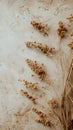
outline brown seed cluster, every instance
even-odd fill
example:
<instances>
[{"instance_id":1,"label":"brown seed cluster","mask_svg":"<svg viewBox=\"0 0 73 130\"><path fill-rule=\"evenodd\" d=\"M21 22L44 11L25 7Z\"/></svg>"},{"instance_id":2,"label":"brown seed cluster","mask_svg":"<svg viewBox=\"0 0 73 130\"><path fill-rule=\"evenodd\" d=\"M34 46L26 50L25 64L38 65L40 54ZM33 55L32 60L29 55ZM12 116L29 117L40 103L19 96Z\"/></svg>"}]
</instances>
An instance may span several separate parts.
<instances>
[{"instance_id":1,"label":"brown seed cluster","mask_svg":"<svg viewBox=\"0 0 73 130\"><path fill-rule=\"evenodd\" d=\"M23 82L26 86L28 88L33 89L37 89L37 87L38 83L36 83L28 82L27 80L23 80Z\"/></svg>"},{"instance_id":2,"label":"brown seed cluster","mask_svg":"<svg viewBox=\"0 0 73 130\"><path fill-rule=\"evenodd\" d=\"M32 26L36 28L38 31L39 29L39 33L40 31L44 36L48 36L48 31L49 29L47 24L43 24L35 21L31 21Z\"/></svg>"},{"instance_id":3,"label":"brown seed cluster","mask_svg":"<svg viewBox=\"0 0 73 130\"><path fill-rule=\"evenodd\" d=\"M34 103L36 103L35 98L34 98L30 95L28 94L30 93L23 91L25 90L21 90L21 93L24 97L24 95Z\"/></svg>"},{"instance_id":4,"label":"brown seed cluster","mask_svg":"<svg viewBox=\"0 0 73 130\"><path fill-rule=\"evenodd\" d=\"M68 16L67 19L71 22L73 22L73 14L70 14L69 18Z\"/></svg>"},{"instance_id":5,"label":"brown seed cluster","mask_svg":"<svg viewBox=\"0 0 73 130\"><path fill-rule=\"evenodd\" d=\"M40 111L35 108L33 108L33 111L39 115L39 117L44 118L46 117L46 114Z\"/></svg>"},{"instance_id":6,"label":"brown seed cluster","mask_svg":"<svg viewBox=\"0 0 73 130\"><path fill-rule=\"evenodd\" d=\"M43 124L43 125L48 127L52 127L52 123L48 120L40 119L35 120L39 123Z\"/></svg>"},{"instance_id":7,"label":"brown seed cluster","mask_svg":"<svg viewBox=\"0 0 73 130\"><path fill-rule=\"evenodd\" d=\"M26 46L29 48L34 48L39 50L44 54L48 56L51 55L53 55L55 51L55 48L51 48L47 46L49 45L45 44L43 45L42 43L32 42L28 41L27 43L26 41Z\"/></svg>"},{"instance_id":8,"label":"brown seed cluster","mask_svg":"<svg viewBox=\"0 0 73 130\"><path fill-rule=\"evenodd\" d=\"M73 51L73 39L68 45Z\"/></svg>"},{"instance_id":9,"label":"brown seed cluster","mask_svg":"<svg viewBox=\"0 0 73 130\"><path fill-rule=\"evenodd\" d=\"M37 122L43 124L43 125L49 127L47 126L51 127L52 125L50 121L49 120L48 118L47 120L47 115L44 113L40 111L35 108L33 108L33 111L39 115L40 119L36 119Z\"/></svg>"},{"instance_id":10,"label":"brown seed cluster","mask_svg":"<svg viewBox=\"0 0 73 130\"><path fill-rule=\"evenodd\" d=\"M53 109L55 109L59 108L59 103L56 101L58 100L52 99L48 101L48 105L49 103Z\"/></svg>"},{"instance_id":11,"label":"brown seed cluster","mask_svg":"<svg viewBox=\"0 0 73 130\"><path fill-rule=\"evenodd\" d=\"M58 26L57 32L60 37L63 38L64 38L67 31L68 31L66 27L64 26L63 22L59 21Z\"/></svg>"},{"instance_id":12,"label":"brown seed cluster","mask_svg":"<svg viewBox=\"0 0 73 130\"><path fill-rule=\"evenodd\" d=\"M41 80L45 80L44 79L46 75L45 68L44 70L44 65L42 65L44 64L40 65L35 61L29 60L31 59L26 59L26 61L29 66L38 76Z\"/></svg>"}]
</instances>

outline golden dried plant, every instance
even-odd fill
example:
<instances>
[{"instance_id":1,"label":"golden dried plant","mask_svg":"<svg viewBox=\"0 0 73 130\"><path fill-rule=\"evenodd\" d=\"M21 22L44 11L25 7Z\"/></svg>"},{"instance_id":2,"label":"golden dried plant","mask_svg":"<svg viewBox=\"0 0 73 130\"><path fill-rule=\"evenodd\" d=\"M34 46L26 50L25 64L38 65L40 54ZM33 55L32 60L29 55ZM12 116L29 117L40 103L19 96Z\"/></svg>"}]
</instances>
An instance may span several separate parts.
<instances>
[{"instance_id":1,"label":"golden dried plant","mask_svg":"<svg viewBox=\"0 0 73 130\"><path fill-rule=\"evenodd\" d=\"M67 78L65 87L62 99L61 104L61 109L62 119L64 127L65 130L72 130L73 128L72 120L73 120L72 114L73 104L73 92L72 94L73 90L73 80L72 82L73 78L73 57L72 59L71 66L70 67Z\"/></svg>"},{"instance_id":2,"label":"golden dried plant","mask_svg":"<svg viewBox=\"0 0 73 130\"><path fill-rule=\"evenodd\" d=\"M48 33L49 29L47 24L43 24L39 22L35 21L31 21L31 25L35 28L41 33L45 36L48 36Z\"/></svg>"},{"instance_id":3,"label":"golden dried plant","mask_svg":"<svg viewBox=\"0 0 73 130\"><path fill-rule=\"evenodd\" d=\"M33 48L40 51L47 56L51 56L55 54L56 50L54 49L56 48L50 47L46 44L44 44L36 42L32 42L28 41L27 43L26 41L26 45L27 47L32 49Z\"/></svg>"}]
</instances>

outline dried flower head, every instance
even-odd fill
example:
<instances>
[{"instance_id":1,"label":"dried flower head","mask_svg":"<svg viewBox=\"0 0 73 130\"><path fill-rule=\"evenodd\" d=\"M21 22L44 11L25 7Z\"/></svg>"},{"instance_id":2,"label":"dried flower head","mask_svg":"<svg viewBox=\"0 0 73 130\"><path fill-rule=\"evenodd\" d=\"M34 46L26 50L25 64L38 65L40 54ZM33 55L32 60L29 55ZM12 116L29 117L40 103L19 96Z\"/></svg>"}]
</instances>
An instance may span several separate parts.
<instances>
[{"instance_id":1,"label":"dried flower head","mask_svg":"<svg viewBox=\"0 0 73 130\"><path fill-rule=\"evenodd\" d=\"M27 62L29 66L38 76L42 81L45 77L46 74L43 63L42 65L40 65L35 61L29 60L31 59L26 59Z\"/></svg>"},{"instance_id":2,"label":"dried flower head","mask_svg":"<svg viewBox=\"0 0 73 130\"><path fill-rule=\"evenodd\" d=\"M49 103L53 109L55 109L59 108L59 103L56 101L58 100L52 99L48 101L48 105Z\"/></svg>"},{"instance_id":3,"label":"dried flower head","mask_svg":"<svg viewBox=\"0 0 73 130\"><path fill-rule=\"evenodd\" d=\"M26 59L26 61L28 65L31 69L32 70L36 73L34 74L37 74L38 78L43 81L49 84L50 84L50 81L45 69L44 64L40 64L42 65L38 64L38 62L37 61L33 61L29 59Z\"/></svg>"},{"instance_id":4,"label":"dried flower head","mask_svg":"<svg viewBox=\"0 0 73 130\"><path fill-rule=\"evenodd\" d=\"M73 39L68 45L73 51Z\"/></svg>"},{"instance_id":5,"label":"dried flower head","mask_svg":"<svg viewBox=\"0 0 73 130\"><path fill-rule=\"evenodd\" d=\"M66 18L71 22L73 22L73 14L71 14Z\"/></svg>"},{"instance_id":6,"label":"dried flower head","mask_svg":"<svg viewBox=\"0 0 73 130\"><path fill-rule=\"evenodd\" d=\"M39 29L39 33L40 31L45 37L45 35L48 36L48 31L49 29L47 24L43 24L35 21L31 21L32 26L36 28L38 31Z\"/></svg>"},{"instance_id":7,"label":"dried flower head","mask_svg":"<svg viewBox=\"0 0 73 130\"><path fill-rule=\"evenodd\" d=\"M48 56L51 55L53 55L55 51L55 48L51 48L47 46L49 45L45 44L43 45L42 43L32 42L28 42L30 41L26 42L26 46L29 48L34 48L41 51L42 53Z\"/></svg>"},{"instance_id":8,"label":"dried flower head","mask_svg":"<svg viewBox=\"0 0 73 130\"><path fill-rule=\"evenodd\" d=\"M22 82L27 88L33 89L37 89L38 85L37 81L36 83L28 82L27 80L23 80L19 79L18 81Z\"/></svg>"},{"instance_id":9,"label":"dried flower head","mask_svg":"<svg viewBox=\"0 0 73 130\"><path fill-rule=\"evenodd\" d=\"M28 88L33 89L37 89L38 83L36 83L28 82L27 80L23 80L23 82L26 86Z\"/></svg>"},{"instance_id":10,"label":"dried flower head","mask_svg":"<svg viewBox=\"0 0 73 130\"><path fill-rule=\"evenodd\" d=\"M44 113L43 112L38 110L39 109L33 108L33 111L38 114L40 119L35 120L39 123L43 124L44 126L51 127L53 126L52 122L50 121L48 115Z\"/></svg>"},{"instance_id":11,"label":"dried flower head","mask_svg":"<svg viewBox=\"0 0 73 130\"><path fill-rule=\"evenodd\" d=\"M46 116L46 114L41 111L40 111L35 108L31 109L40 116L38 117L45 118Z\"/></svg>"},{"instance_id":12,"label":"dried flower head","mask_svg":"<svg viewBox=\"0 0 73 130\"><path fill-rule=\"evenodd\" d=\"M52 127L54 125L48 120L40 119L36 119L37 122L43 124L43 125L48 127Z\"/></svg>"},{"instance_id":13,"label":"dried flower head","mask_svg":"<svg viewBox=\"0 0 73 130\"><path fill-rule=\"evenodd\" d=\"M34 103L36 103L35 98L30 95L28 94L30 93L23 91L25 90L21 90L21 94L24 96L25 96L29 99Z\"/></svg>"},{"instance_id":14,"label":"dried flower head","mask_svg":"<svg viewBox=\"0 0 73 130\"><path fill-rule=\"evenodd\" d=\"M66 27L64 26L63 22L59 21L58 26L57 32L60 37L63 38L65 37L67 31L68 31Z\"/></svg>"}]
</instances>

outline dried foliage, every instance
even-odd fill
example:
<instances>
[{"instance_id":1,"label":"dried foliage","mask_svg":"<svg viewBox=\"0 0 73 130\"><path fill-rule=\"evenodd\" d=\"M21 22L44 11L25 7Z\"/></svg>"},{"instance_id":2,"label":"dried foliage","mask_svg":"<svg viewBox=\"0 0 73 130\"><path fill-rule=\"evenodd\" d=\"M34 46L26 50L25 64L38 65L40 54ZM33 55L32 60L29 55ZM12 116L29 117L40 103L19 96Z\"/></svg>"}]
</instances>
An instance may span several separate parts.
<instances>
[{"instance_id":1,"label":"dried foliage","mask_svg":"<svg viewBox=\"0 0 73 130\"><path fill-rule=\"evenodd\" d=\"M62 119L64 127L65 130L72 130L73 128L72 119L73 121L72 116L71 109L73 109L73 94L71 94L73 90L73 83L71 86L71 81L72 83L71 78L73 79L73 58L71 64L71 65L69 70L67 78L65 87L62 99L61 106Z\"/></svg>"},{"instance_id":2,"label":"dried foliage","mask_svg":"<svg viewBox=\"0 0 73 130\"><path fill-rule=\"evenodd\" d=\"M28 41L27 43L26 41L26 46L29 48L34 48L41 51L41 52L47 56L52 56L55 52L55 48L51 48L46 44L43 45L42 43L34 42L32 42Z\"/></svg>"},{"instance_id":3,"label":"dried foliage","mask_svg":"<svg viewBox=\"0 0 73 130\"><path fill-rule=\"evenodd\" d=\"M28 94L30 93L23 91L25 90L21 90L21 94L24 96L25 96L29 99L34 103L36 103L35 98L32 96Z\"/></svg>"},{"instance_id":4,"label":"dried foliage","mask_svg":"<svg viewBox=\"0 0 73 130\"><path fill-rule=\"evenodd\" d=\"M65 37L67 31L68 31L66 27L64 25L62 21L59 21L58 26L57 32L60 37L63 38Z\"/></svg>"},{"instance_id":5,"label":"dried foliage","mask_svg":"<svg viewBox=\"0 0 73 130\"><path fill-rule=\"evenodd\" d=\"M59 130L59 128L63 130L72 130L73 128L73 119L72 115L73 111L72 108L73 110L73 81L72 83L73 77L73 57L72 60L71 65L70 67L67 78L66 83L64 87L64 91L63 93L61 102L59 104L58 100L54 99L49 100L48 103L50 107L51 111L49 110L47 114L47 112L43 112L43 109L42 111L37 109L38 108L33 108L32 110L37 114L39 118L35 120L39 123L43 124L44 126L56 128L54 129ZM45 82L49 84L49 86L51 82L49 76L48 76L46 71L45 68L44 64L39 64L35 59L35 61L30 59L26 59L26 61L28 65L35 74L40 80ZM28 41L30 42L26 42L26 45L27 47L32 49L33 48L41 51L42 53L47 55L47 56L51 54L54 54L54 48L50 48L45 44L44 46L42 43L32 42ZM38 30L45 35L48 35L47 30L48 32L47 25L44 25L35 21L32 21L31 23L33 27L34 27ZM57 32L61 39L65 37L68 30L67 29L64 25L63 22L59 21L58 26ZM30 88L32 91L32 89L36 89L37 92L37 87L38 83L35 83L29 82L25 80L23 80L23 82L26 87L26 88ZM24 92L22 89L21 92L23 96L24 96L24 95L34 103L34 107L36 102L35 100L37 100L27 92ZM73 41L69 43L68 45L73 51ZM66 19L72 19L72 15ZM53 85L52 86L54 89Z\"/></svg>"},{"instance_id":6,"label":"dried foliage","mask_svg":"<svg viewBox=\"0 0 73 130\"><path fill-rule=\"evenodd\" d=\"M35 28L41 33L45 36L48 36L48 33L49 29L47 24L43 24L36 21L31 21L31 25Z\"/></svg>"},{"instance_id":7,"label":"dried foliage","mask_svg":"<svg viewBox=\"0 0 73 130\"><path fill-rule=\"evenodd\" d=\"M59 103L56 101L58 100L52 99L48 101L48 105L49 103L53 109L55 109L59 108Z\"/></svg>"},{"instance_id":8,"label":"dried foliage","mask_svg":"<svg viewBox=\"0 0 73 130\"><path fill-rule=\"evenodd\" d=\"M26 59L26 61L28 65L31 69L32 71L33 69L33 71L41 81L43 81L49 84L50 84L49 76L48 76L44 66L44 64L40 64L36 61L30 60L31 59Z\"/></svg>"},{"instance_id":9,"label":"dried foliage","mask_svg":"<svg viewBox=\"0 0 73 130\"><path fill-rule=\"evenodd\" d=\"M73 38L72 40L68 45L73 51Z\"/></svg>"},{"instance_id":10,"label":"dried foliage","mask_svg":"<svg viewBox=\"0 0 73 130\"><path fill-rule=\"evenodd\" d=\"M73 14L69 14L71 15L66 18L71 22L73 22Z\"/></svg>"},{"instance_id":11,"label":"dried foliage","mask_svg":"<svg viewBox=\"0 0 73 130\"><path fill-rule=\"evenodd\" d=\"M35 108L33 108L33 110L39 117L39 119L36 119L37 122L43 124L44 126L51 127L53 126L52 122L51 122L46 114L39 110Z\"/></svg>"}]
</instances>

